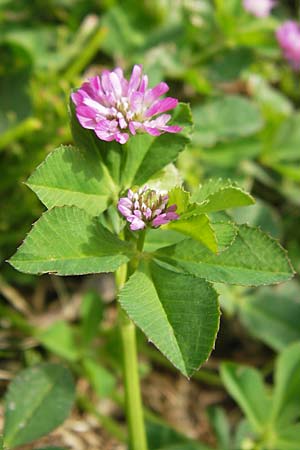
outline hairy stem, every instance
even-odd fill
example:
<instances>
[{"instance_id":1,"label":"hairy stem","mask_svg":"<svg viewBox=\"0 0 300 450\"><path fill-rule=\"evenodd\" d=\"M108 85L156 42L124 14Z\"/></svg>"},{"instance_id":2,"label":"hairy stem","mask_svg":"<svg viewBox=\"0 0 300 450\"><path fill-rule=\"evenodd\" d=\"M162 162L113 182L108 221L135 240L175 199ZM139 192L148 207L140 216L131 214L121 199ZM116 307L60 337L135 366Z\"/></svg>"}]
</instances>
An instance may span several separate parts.
<instances>
[{"instance_id":1,"label":"hairy stem","mask_svg":"<svg viewBox=\"0 0 300 450\"><path fill-rule=\"evenodd\" d=\"M136 332L134 324L123 310L119 309L120 326L120 331L122 343L123 355L124 389L125 387L125 406L128 425L129 437L130 446L131 450L147 450L147 444L144 420L143 409L139 376L136 337ZM137 268L138 261L133 261L126 266L120 267L116 274L116 282L119 290L122 288L126 280ZM142 231L139 236L137 244L137 250L142 251L146 232Z\"/></svg>"},{"instance_id":2,"label":"hairy stem","mask_svg":"<svg viewBox=\"0 0 300 450\"><path fill-rule=\"evenodd\" d=\"M126 410L130 441L132 450L147 450L147 445L144 421L140 386L138 368L136 337L135 325L133 323L123 311L120 311L120 324L123 352L124 379L125 389Z\"/></svg>"}]
</instances>

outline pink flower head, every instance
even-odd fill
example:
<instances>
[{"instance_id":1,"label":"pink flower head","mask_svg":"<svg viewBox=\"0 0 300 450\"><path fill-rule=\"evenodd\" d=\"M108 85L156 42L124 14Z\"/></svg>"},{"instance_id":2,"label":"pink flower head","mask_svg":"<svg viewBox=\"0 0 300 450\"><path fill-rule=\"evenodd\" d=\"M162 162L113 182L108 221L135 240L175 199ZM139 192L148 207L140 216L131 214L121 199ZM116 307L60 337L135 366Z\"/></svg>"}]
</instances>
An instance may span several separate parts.
<instances>
[{"instance_id":1,"label":"pink flower head","mask_svg":"<svg viewBox=\"0 0 300 450\"><path fill-rule=\"evenodd\" d=\"M130 228L132 231L143 229L149 225L155 228L168 223L179 218L179 215L175 212L177 208L176 204L166 207L169 199L168 195L156 191L146 186L135 192L129 189L126 197L120 198L118 205L118 210L126 219L130 224Z\"/></svg>"},{"instance_id":2,"label":"pink flower head","mask_svg":"<svg viewBox=\"0 0 300 450\"><path fill-rule=\"evenodd\" d=\"M277 1L271 0L243 0L243 5L245 10L254 15L257 17L262 18L269 16L272 9L275 5Z\"/></svg>"},{"instance_id":3,"label":"pink flower head","mask_svg":"<svg viewBox=\"0 0 300 450\"><path fill-rule=\"evenodd\" d=\"M300 27L298 23L294 21L286 21L277 29L276 36L279 44L283 52L284 56L295 70L300 70Z\"/></svg>"},{"instance_id":4,"label":"pink flower head","mask_svg":"<svg viewBox=\"0 0 300 450\"><path fill-rule=\"evenodd\" d=\"M82 127L94 130L99 139L106 141L116 141L123 144L128 141L130 134L134 135L138 132L148 133L154 136L158 136L165 132L174 133L181 131L181 127L167 124L172 116L163 113L177 107L178 100L172 97L158 98L169 90L168 84L161 82L153 88L148 89L148 77L142 73L142 66L134 65L129 81L125 79L121 68L117 68L112 71L104 70L101 76L92 77L70 96L76 107L76 115Z\"/></svg>"}]
</instances>

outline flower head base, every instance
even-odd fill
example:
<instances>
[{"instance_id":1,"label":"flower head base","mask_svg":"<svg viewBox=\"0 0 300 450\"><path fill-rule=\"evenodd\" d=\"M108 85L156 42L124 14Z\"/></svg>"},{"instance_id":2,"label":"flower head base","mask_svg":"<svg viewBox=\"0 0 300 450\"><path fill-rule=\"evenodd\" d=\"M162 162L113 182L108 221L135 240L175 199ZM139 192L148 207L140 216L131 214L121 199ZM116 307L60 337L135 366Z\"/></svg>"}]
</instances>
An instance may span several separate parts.
<instances>
[{"instance_id":1,"label":"flower head base","mask_svg":"<svg viewBox=\"0 0 300 450\"><path fill-rule=\"evenodd\" d=\"M135 192L129 189L126 197L120 198L118 205L118 210L126 219L130 224L130 229L134 231L143 229L149 226L156 228L180 217L176 212L177 207L175 204L167 207L167 205L169 198L167 194L163 194L155 190L149 188L146 186Z\"/></svg>"},{"instance_id":2,"label":"flower head base","mask_svg":"<svg viewBox=\"0 0 300 450\"><path fill-rule=\"evenodd\" d=\"M157 137L164 132L175 133L181 131L181 127L167 124L172 117L168 114L162 114L177 106L178 100L172 97L158 98L167 92L169 88L167 84L163 82L148 90L148 77L142 73L141 65L134 65L129 82L125 79L121 68L117 68L112 71L103 71L101 76L92 77L70 96L76 107L76 115L82 127L94 130L99 139L106 141L116 141L123 144L128 141L130 134L134 135L138 132L143 132Z\"/></svg>"},{"instance_id":3,"label":"flower head base","mask_svg":"<svg viewBox=\"0 0 300 450\"><path fill-rule=\"evenodd\" d=\"M294 69L298 71L300 68L300 27L298 23L294 21L287 21L281 25L276 32L276 36L279 44L283 52L284 56L289 62Z\"/></svg>"},{"instance_id":4,"label":"flower head base","mask_svg":"<svg viewBox=\"0 0 300 450\"><path fill-rule=\"evenodd\" d=\"M267 17L269 16L272 9L275 5L277 1L271 0L243 0L243 5L245 10L254 15L257 17L262 18Z\"/></svg>"}]
</instances>

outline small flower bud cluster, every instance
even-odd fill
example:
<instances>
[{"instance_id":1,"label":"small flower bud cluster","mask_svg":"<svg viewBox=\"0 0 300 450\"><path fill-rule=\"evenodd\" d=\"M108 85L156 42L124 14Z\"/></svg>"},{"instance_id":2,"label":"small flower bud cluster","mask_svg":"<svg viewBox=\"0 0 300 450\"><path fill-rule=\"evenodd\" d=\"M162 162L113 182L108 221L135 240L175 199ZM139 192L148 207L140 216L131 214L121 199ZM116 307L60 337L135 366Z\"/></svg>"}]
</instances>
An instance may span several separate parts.
<instances>
[{"instance_id":1,"label":"small flower bud cluster","mask_svg":"<svg viewBox=\"0 0 300 450\"><path fill-rule=\"evenodd\" d=\"M126 197L120 198L118 205L118 210L126 219L130 224L130 229L134 231L143 229L149 226L156 228L180 217L176 212L177 206L174 204L167 207L169 199L168 195L147 187L146 186L135 192L129 189Z\"/></svg>"}]
</instances>

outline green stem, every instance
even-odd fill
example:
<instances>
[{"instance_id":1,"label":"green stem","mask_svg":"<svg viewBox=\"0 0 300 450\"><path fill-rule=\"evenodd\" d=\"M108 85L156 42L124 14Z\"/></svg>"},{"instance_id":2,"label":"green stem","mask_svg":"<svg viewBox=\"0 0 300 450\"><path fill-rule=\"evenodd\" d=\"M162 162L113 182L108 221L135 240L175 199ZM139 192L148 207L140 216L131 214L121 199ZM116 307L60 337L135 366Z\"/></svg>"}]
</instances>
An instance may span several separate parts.
<instances>
[{"instance_id":1,"label":"green stem","mask_svg":"<svg viewBox=\"0 0 300 450\"><path fill-rule=\"evenodd\" d=\"M147 445L142 404L138 367L136 337L135 325L133 323L124 312L120 310L120 325L123 350L124 379L125 387L126 410L129 432L129 439L132 450L147 450Z\"/></svg>"},{"instance_id":2,"label":"green stem","mask_svg":"<svg viewBox=\"0 0 300 450\"><path fill-rule=\"evenodd\" d=\"M146 235L146 230L142 230L139 232L139 236L137 244L137 250L141 252L143 251L144 244Z\"/></svg>"},{"instance_id":3,"label":"green stem","mask_svg":"<svg viewBox=\"0 0 300 450\"><path fill-rule=\"evenodd\" d=\"M125 312L119 309L120 325L120 331L122 343L123 355L124 386L125 388L125 405L129 434L129 441L131 446L131 450L147 450L147 444L144 419L140 383L139 377L135 326ZM136 269L138 264L138 261L131 261L126 268L124 266L119 269L116 274L116 282L119 290L122 288L126 280ZM145 231L140 232L137 244L137 250L142 252L145 238Z\"/></svg>"}]
</instances>

